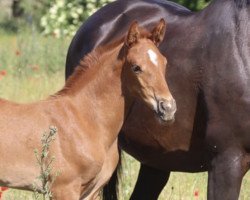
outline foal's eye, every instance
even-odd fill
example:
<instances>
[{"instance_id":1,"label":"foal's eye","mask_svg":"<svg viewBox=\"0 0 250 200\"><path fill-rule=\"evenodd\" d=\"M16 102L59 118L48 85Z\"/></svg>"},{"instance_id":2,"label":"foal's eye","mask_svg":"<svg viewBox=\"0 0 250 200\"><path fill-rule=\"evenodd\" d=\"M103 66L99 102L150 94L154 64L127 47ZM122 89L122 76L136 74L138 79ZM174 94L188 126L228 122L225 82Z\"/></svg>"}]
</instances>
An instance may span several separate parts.
<instances>
[{"instance_id":1,"label":"foal's eye","mask_svg":"<svg viewBox=\"0 0 250 200\"><path fill-rule=\"evenodd\" d=\"M142 70L140 66L136 65L132 65L132 68L131 68L134 73L138 73L137 74L142 72Z\"/></svg>"}]
</instances>

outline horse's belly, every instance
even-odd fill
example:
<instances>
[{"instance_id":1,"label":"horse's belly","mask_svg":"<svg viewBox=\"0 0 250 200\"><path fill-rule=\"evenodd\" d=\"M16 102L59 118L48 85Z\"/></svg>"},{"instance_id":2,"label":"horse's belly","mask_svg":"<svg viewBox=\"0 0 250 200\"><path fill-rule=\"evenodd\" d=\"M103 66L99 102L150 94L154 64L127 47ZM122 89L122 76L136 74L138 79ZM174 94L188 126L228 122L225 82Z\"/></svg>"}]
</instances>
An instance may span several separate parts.
<instances>
[{"instance_id":1,"label":"horse's belly","mask_svg":"<svg viewBox=\"0 0 250 200\"><path fill-rule=\"evenodd\" d=\"M33 124L29 121L22 120L23 118L19 119L14 121L15 122L13 126L8 128L2 120L0 123L0 179L0 184L6 186L14 188L24 189L31 190L32 186L36 179L40 174L40 167L38 164L34 150L37 149L40 151L41 146L40 137L44 129L36 130L35 121Z\"/></svg>"},{"instance_id":2,"label":"horse's belly","mask_svg":"<svg viewBox=\"0 0 250 200\"><path fill-rule=\"evenodd\" d=\"M145 123L145 127L139 126L133 126L125 127L119 136L119 144L122 149L142 163L146 164L153 167L164 170L178 171L189 172L198 172L206 170L207 160L207 149L205 144L205 140L201 137L196 137L192 136L192 132L192 128L189 129L177 124L170 125L169 127L159 126L150 126L150 123ZM188 133L193 137L189 137Z\"/></svg>"},{"instance_id":3,"label":"horse's belly","mask_svg":"<svg viewBox=\"0 0 250 200\"><path fill-rule=\"evenodd\" d=\"M39 172L38 168L37 170L35 169L40 167L36 166L33 166L31 163L30 165L22 163L8 162L7 161L3 162L1 161L0 166L1 164L0 171L0 185L7 186L13 188L29 190L32 190L33 185L37 180L38 175L39 177Z\"/></svg>"},{"instance_id":4,"label":"horse's belly","mask_svg":"<svg viewBox=\"0 0 250 200\"><path fill-rule=\"evenodd\" d=\"M150 146L144 145L139 141L132 141L124 138L124 133L122 133L119 138L121 148L136 159L142 163L155 168L168 171L193 172L199 172L206 171L207 166L206 163L206 159L204 150L201 146L187 151L181 150L171 150L167 151L160 147L160 145Z\"/></svg>"},{"instance_id":5,"label":"horse's belly","mask_svg":"<svg viewBox=\"0 0 250 200\"><path fill-rule=\"evenodd\" d=\"M119 137L119 144L121 148L138 160L140 162L159 169L175 171L194 172L204 171L206 163L204 139L201 137L193 137L193 121L188 121L178 116L176 121L170 125L163 125L157 122L157 119L145 112L141 110L142 111L135 113L142 113L140 118L135 115L127 120ZM190 116L188 119L193 120Z\"/></svg>"}]
</instances>

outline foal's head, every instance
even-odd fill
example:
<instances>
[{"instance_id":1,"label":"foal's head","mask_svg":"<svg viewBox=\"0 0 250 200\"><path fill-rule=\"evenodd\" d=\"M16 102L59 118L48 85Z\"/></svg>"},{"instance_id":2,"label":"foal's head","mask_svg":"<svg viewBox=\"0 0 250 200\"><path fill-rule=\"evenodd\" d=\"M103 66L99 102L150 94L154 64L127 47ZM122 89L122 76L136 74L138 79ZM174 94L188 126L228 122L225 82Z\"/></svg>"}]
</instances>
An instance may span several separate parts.
<instances>
[{"instance_id":1,"label":"foal's head","mask_svg":"<svg viewBox=\"0 0 250 200\"><path fill-rule=\"evenodd\" d=\"M125 79L125 85L127 89L133 96L138 98L146 103L149 107L153 109L159 118L164 121L171 121L174 119L174 115L176 111L176 104L170 92L167 84L165 79L165 75L167 62L166 58L161 54L157 47L160 44L164 37L166 24L163 18L154 29L151 33L147 33L139 28L137 22L132 23L129 29L127 36L125 40L125 65L124 69Z\"/></svg>"}]
</instances>

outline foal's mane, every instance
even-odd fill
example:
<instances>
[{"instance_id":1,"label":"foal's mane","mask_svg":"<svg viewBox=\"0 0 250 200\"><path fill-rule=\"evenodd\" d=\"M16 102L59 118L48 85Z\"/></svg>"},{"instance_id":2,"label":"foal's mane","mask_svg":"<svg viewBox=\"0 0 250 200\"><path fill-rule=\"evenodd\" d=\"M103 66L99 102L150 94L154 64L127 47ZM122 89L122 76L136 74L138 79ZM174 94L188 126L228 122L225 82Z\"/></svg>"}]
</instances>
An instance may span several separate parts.
<instances>
[{"instance_id":1,"label":"foal's mane","mask_svg":"<svg viewBox=\"0 0 250 200\"><path fill-rule=\"evenodd\" d=\"M100 46L93 50L82 58L79 63L77 67L75 69L73 73L68 79L65 84L63 88L53 96L59 96L64 95L70 93L71 90L70 90L77 81L77 80L82 79L89 79L87 71L93 70L91 74L97 74L95 73L102 65L103 61L110 58L109 57L109 53L114 49L123 43L124 43L126 36L124 36L119 39L118 39L113 42L109 43L106 45ZM145 38L149 38L151 34L151 33L146 30L142 28L139 28L140 33L140 37L139 39ZM124 44L120 51L121 53L121 50L125 48ZM79 87L83 87L80 84Z\"/></svg>"}]
</instances>

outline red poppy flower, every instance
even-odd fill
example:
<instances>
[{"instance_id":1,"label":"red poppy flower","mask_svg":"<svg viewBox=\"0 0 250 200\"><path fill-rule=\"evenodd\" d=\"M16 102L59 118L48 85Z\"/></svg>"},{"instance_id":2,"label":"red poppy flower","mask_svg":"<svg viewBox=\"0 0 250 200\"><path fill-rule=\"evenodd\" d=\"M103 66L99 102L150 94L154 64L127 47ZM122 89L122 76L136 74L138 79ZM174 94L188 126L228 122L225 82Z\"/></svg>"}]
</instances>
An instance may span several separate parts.
<instances>
[{"instance_id":1,"label":"red poppy flower","mask_svg":"<svg viewBox=\"0 0 250 200\"><path fill-rule=\"evenodd\" d=\"M197 197L199 196L199 191L197 189L194 193L194 196Z\"/></svg>"},{"instance_id":2,"label":"red poppy flower","mask_svg":"<svg viewBox=\"0 0 250 200\"><path fill-rule=\"evenodd\" d=\"M2 192L8 190L8 187L1 187L1 190Z\"/></svg>"},{"instance_id":3,"label":"red poppy flower","mask_svg":"<svg viewBox=\"0 0 250 200\"><path fill-rule=\"evenodd\" d=\"M21 54L22 53L18 50L16 50L15 54L17 55L15 56L20 56Z\"/></svg>"},{"instance_id":4,"label":"red poppy flower","mask_svg":"<svg viewBox=\"0 0 250 200\"><path fill-rule=\"evenodd\" d=\"M39 71L39 67L40 69L39 65L34 65L31 67L33 71Z\"/></svg>"},{"instance_id":5,"label":"red poppy flower","mask_svg":"<svg viewBox=\"0 0 250 200\"><path fill-rule=\"evenodd\" d=\"M0 73L1 76L5 76L7 73L7 71L5 70L1 70Z\"/></svg>"}]
</instances>

